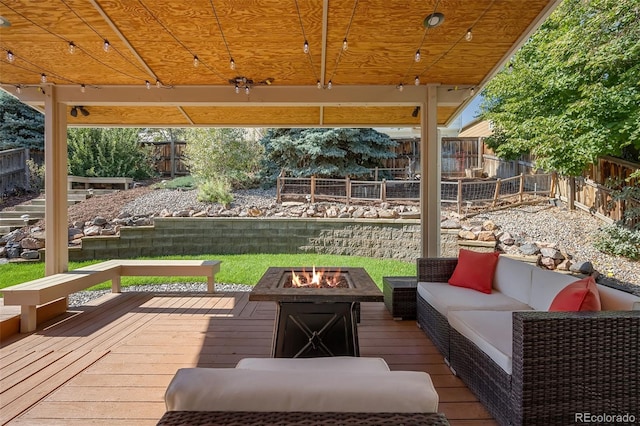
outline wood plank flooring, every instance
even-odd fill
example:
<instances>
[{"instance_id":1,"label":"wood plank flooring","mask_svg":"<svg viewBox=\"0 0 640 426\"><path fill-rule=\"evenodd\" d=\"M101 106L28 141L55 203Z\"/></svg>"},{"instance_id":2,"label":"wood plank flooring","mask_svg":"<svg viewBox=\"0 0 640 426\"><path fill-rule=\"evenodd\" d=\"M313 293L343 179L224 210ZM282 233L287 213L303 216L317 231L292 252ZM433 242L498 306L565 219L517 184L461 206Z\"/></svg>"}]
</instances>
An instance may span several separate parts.
<instances>
[{"instance_id":1,"label":"wood plank flooring","mask_svg":"<svg viewBox=\"0 0 640 426\"><path fill-rule=\"evenodd\" d=\"M204 293L141 293L125 292L121 294L108 294L49 323L28 335L14 335L0 342L0 424L25 425L155 425L165 411L163 399L165 389L177 369L185 367L233 367L243 357L269 357L275 314L275 304L271 302L249 302L247 292L210 294ZM439 410L446 415L454 426L496 424L486 410L460 380L451 374L437 350L414 321L394 321L382 303L363 303L361 322L358 328L361 356L383 357L393 370L415 370L429 373L440 397Z\"/></svg>"}]
</instances>

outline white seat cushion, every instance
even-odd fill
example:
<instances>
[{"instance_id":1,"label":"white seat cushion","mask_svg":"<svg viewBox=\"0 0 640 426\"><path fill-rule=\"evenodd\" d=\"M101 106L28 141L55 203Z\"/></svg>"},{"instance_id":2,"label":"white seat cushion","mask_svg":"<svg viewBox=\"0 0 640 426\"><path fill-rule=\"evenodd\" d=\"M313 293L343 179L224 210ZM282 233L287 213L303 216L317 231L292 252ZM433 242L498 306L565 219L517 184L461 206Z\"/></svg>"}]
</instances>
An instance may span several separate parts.
<instances>
[{"instance_id":1,"label":"white seat cushion","mask_svg":"<svg viewBox=\"0 0 640 426\"><path fill-rule=\"evenodd\" d=\"M636 296L632 294L609 287L603 285L597 284L599 294L601 303L601 310L605 311L610 310L628 311L631 310L640 310L640 297Z\"/></svg>"},{"instance_id":2,"label":"white seat cushion","mask_svg":"<svg viewBox=\"0 0 640 426\"><path fill-rule=\"evenodd\" d=\"M463 336L472 342L498 365L508 374L512 374L512 349L513 329L512 312L508 311L451 311L448 316L449 324Z\"/></svg>"},{"instance_id":3,"label":"white seat cushion","mask_svg":"<svg viewBox=\"0 0 640 426\"><path fill-rule=\"evenodd\" d=\"M287 371L341 371L362 373L391 371L383 358L367 357L351 357L343 356L341 357L292 358L245 358L240 360L235 368L254 370Z\"/></svg>"},{"instance_id":4,"label":"white seat cushion","mask_svg":"<svg viewBox=\"0 0 640 426\"><path fill-rule=\"evenodd\" d=\"M419 282L417 289L418 294L440 313L446 317L449 312L460 310L498 310L502 311L525 310L532 310L529 306L500 292L494 290L491 295L470 289L460 287L452 286L447 283L431 283Z\"/></svg>"},{"instance_id":5,"label":"white seat cushion","mask_svg":"<svg viewBox=\"0 0 640 426\"><path fill-rule=\"evenodd\" d=\"M230 368L186 368L178 370L165 392L165 402L168 411L197 411L316 412L392 412L435 413L438 408L438 396L429 375L423 372L401 371L350 373L343 371L271 371Z\"/></svg>"}]
</instances>

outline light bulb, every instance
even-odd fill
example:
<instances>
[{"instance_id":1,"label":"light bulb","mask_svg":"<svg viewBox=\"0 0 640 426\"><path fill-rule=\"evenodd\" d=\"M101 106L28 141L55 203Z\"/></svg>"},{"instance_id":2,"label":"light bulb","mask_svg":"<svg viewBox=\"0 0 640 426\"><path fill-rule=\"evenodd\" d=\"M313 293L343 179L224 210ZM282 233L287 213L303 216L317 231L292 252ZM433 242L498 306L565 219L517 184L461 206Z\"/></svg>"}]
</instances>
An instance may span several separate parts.
<instances>
[{"instance_id":1,"label":"light bulb","mask_svg":"<svg viewBox=\"0 0 640 426\"><path fill-rule=\"evenodd\" d=\"M331 90L332 88L332 81L330 80L327 85L327 89Z\"/></svg>"},{"instance_id":2,"label":"light bulb","mask_svg":"<svg viewBox=\"0 0 640 426\"><path fill-rule=\"evenodd\" d=\"M317 87L318 89L322 89L322 85L320 81L321 80L317 80Z\"/></svg>"},{"instance_id":3,"label":"light bulb","mask_svg":"<svg viewBox=\"0 0 640 426\"><path fill-rule=\"evenodd\" d=\"M70 54L74 54L76 50L76 46L73 42L69 42L68 49L68 50Z\"/></svg>"},{"instance_id":4,"label":"light bulb","mask_svg":"<svg viewBox=\"0 0 640 426\"><path fill-rule=\"evenodd\" d=\"M106 39L105 38L103 45L103 50L108 53L111 47L111 46L108 40Z\"/></svg>"},{"instance_id":5,"label":"light bulb","mask_svg":"<svg viewBox=\"0 0 640 426\"><path fill-rule=\"evenodd\" d=\"M151 88L151 82L150 84L149 80L145 80L145 85L148 90Z\"/></svg>"},{"instance_id":6,"label":"light bulb","mask_svg":"<svg viewBox=\"0 0 640 426\"><path fill-rule=\"evenodd\" d=\"M474 96L475 94L475 88L471 88L470 92L471 96Z\"/></svg>"},{"instance_id":7,"label":"light bulb","mask_svg":"<svg viewBox=\"0 0 640 426\"><path fill-rule=\"evenodd\" d=\"M471 41L473 37L472 30L473 29L469 28L466 33L465 36L465 40L467 41Z\"/></svg>"},{"instance_id":8,"label":"light bulb","mask_svg":"<svg viewBox=\"0 0 640 426\"><path fill-rule=\"evenodd\" d=\"M43 84L47 82L47 78L46 74L42 73L41 76L40 80Z\"/></svg>"},{"instance_id":9,"label":"light bulb","mask_svg":"<svg viewBox=\"0 0 640 426\"><path fill-rule=\"evenodd\" d=\"M303 47L303 51L306 55L309 51L309 45L307 40L305 40L304 43Z\"/></svg>"},{"instance_id":10,"label":"light bulb","mask_svg":"<svg viewBox=\"0 0 640 426\"><path fill-rule=\"evenodd\" d=\"M7 51L6 56L7 59L9 63L13 63L15 60L15 55L11 52L13 51Z\"/></svg>"},{"instance_id":11,"label":"light bulb","mask_svg":"<svg viewBox=\"0 0 640 426\"><path fill-rule=\"evenodd\" d=\"M17 94L21 94L22 93L22 89L20 85L16 86L16 92Z\"/></svg>"},{"instance_id":12,"label":"light bulb","mask_svg":"<svg viewBox=\"0 0 640 426\"><path fill-rule=\"evenodd\" d=\"M197 55L194 55L193 60L193 65L194 67L198 67L199 65L199 59Z\"/></svg>"},{"instance_id":13,"label":"light bulb","mask_svg":"<svg viewBox=\"0 0 640 426\"><path fill-rule=\"evenodd\" d=\"M157 88L161 88L162 86L162 85L159 79L156 79L156 80L155 84Z\"/></svg>"},{"instance_id":14,"label":"light bulb","mask_svg":"<svg viewBox=\"0 0 640 426\"><path fill-rule=\"evenodd\" d=\"M420 49L418 49L415 54L414 58L415 62L420 62L421 58L421 54Z\"/></svg>"},{"instance_id":15,"label":"light bulb","mask_svg":"<svg viewBox=\"0 0 640 426\"><path fill-rule=\"evenodd\" d=\"M236 94L240 93L240 89L238 85L236 83L235 88L235 92Z\"/></svg>"},{"instance_id":16,"label":"light bulb","mask_svg":"<svg viewBox=\"0 0 640 426\"><path fill-rule=\"evenodd\" d=\"M85 84L81 84L80 88L81 92L81 93L85 93L86 92L86 88Z\"/></svg>"},{"instance_id":17,"label":"light bulb","mask_svg":"<svg viewBox=\"0 0 640 426\"><path fill-rule=\"evenodd\" d=\"M420 85L420 80L419 76L416 76L414 82L415 85L418 86Z\"/></svg>"},{"instance_id":18,"label":"light bulb","mask_svg":"<svg viewBox=\"0 0 640 426\"><path fill-rule=\"evenodd\" d=\"M249 95L250 91L250 90L249 86L245 86L245 94L248 95Z\"/></svg>"},{"instance_id":19,"label":"light bulb","mask_svg":"<svg viewBox=\"0 0 640 426\"><path fill-rule=\"evenodd\" d=\"M235 70L236 67L235 62L232 57L230 60L230 68L231 70Z\"/></svg>"},{"instance_id":20,"label":"light bulb","mask_svg":"<svg viewBox=\"0 0 640 426\"><path fill-rule=\"evenodd\" d=\"M348 42L346 38L344 38L343 41L342 47L343 51L347 51L348 49Z\"/></svg>"},{"instance_id":21,"label":"light bulb","mask_svg":"<svg viewBox=\"0 0 640 426\"><path fill-rule=\"evenodd\" d=\"M404 88L402 83L400 83L397 87L397 89L401 92L402 92Z\"/></svg>"}]
</instances>

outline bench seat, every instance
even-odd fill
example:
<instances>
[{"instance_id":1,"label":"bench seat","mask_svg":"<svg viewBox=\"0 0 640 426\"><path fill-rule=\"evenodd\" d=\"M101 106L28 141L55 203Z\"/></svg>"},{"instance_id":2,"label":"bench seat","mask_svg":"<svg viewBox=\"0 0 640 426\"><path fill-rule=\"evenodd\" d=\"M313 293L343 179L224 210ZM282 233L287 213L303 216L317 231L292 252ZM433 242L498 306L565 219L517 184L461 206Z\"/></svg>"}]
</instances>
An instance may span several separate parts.
<instances>
[{"instance_id":1,"label":"bench seat","mask_svg":"<svg viewBox=\"0 0 640 426\"><path fill-rule=\"evenodd\" d=\"M46 304L61 299L66 298L71 294L107 281L112 281L112 292L117 293L121 292L121 276L207 276L208 293L212 293L216 290L214 278L220 267L220 261L212 260L111 260L65 272L60 273L23 283L3 289L4 305L21 305L20 331L24 333L34 331L37 325L37 306Z\"/></svg>"}]
</instances>

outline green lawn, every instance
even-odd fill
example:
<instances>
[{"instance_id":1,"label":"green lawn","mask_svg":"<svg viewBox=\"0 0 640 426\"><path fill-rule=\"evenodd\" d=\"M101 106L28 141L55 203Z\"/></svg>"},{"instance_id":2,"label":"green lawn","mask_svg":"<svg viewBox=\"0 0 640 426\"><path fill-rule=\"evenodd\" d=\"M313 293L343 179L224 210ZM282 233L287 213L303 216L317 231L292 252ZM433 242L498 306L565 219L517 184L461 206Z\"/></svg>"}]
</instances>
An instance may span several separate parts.
<instances>
[{"instance_id":1,"label":"green lawn","mask_svg":"<svg viewBox=\"0 0 640 426\"><path fill-rule=\"evenodd\" d=\"M348 256L308 254L262 254L220 255L212 254L193 256L168 256L163 259L206 259L222 261L220 271L216 276L216 282L255 285L268 267L273 266L285 267L290 266L346 267L363 267L381 289L383 276L416 276L416 264L395 260ZM0 289L24 282L36 279L44 276L44 263L11 263L0 265ZM122 285L125 286L174 282L184 282L207 281L202 277L122 277ZM70 262L68 266L70 270L100 262L101 260L96 261ZM110 288L110 283L104 283L93 288Z\"/></svg>"}]
</instances>

